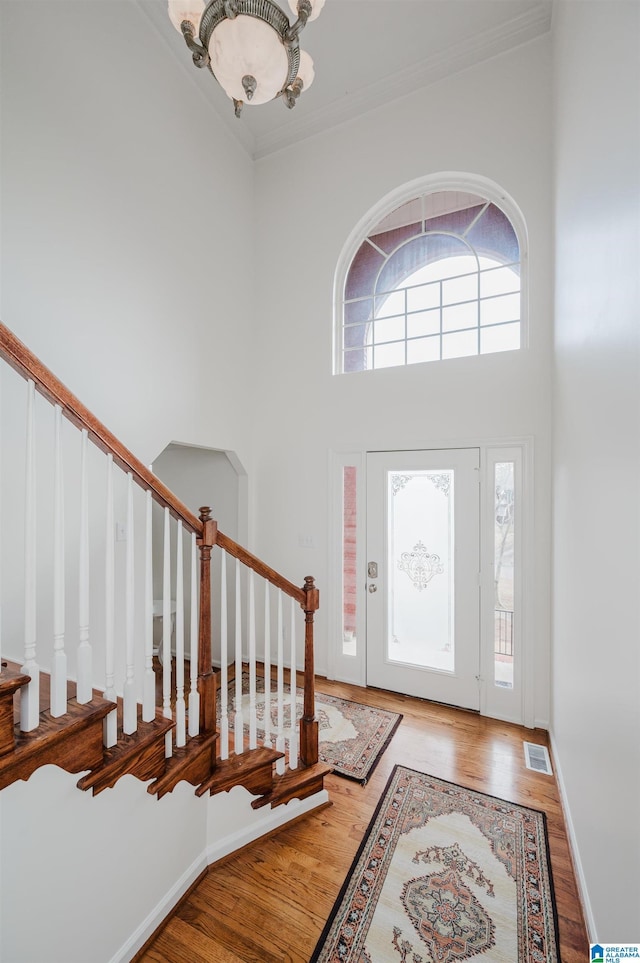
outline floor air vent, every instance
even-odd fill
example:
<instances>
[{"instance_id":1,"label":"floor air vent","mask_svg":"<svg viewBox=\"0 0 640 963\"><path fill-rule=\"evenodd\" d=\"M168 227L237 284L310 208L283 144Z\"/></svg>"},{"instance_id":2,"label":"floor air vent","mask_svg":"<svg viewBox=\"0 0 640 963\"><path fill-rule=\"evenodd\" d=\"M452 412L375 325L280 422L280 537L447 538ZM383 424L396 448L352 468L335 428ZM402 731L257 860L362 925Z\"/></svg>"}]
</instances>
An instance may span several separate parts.
<instances>
[{"instance_id":1,"label":"floor air vent","mask_svg":"<svg viewBox=\"0 0 640 963\"><path fill-rule=\"evenodd\" d=\"M545 774L553 775L550 758L546 746L524 742L525 765L529 769Z\"/></svg>"}]
</instances>

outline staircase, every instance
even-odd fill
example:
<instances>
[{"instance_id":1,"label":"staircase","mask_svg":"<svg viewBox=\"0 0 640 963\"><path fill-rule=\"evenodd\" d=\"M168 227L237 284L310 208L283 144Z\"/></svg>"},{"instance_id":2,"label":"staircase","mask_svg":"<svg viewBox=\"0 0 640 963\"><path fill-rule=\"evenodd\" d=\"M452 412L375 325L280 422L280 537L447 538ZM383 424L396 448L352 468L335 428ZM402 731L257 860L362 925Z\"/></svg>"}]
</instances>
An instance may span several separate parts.
<instances>
[{"instance_id":1,"label":"staircase","mask_svg":"<svg viewBox=\"0 0 640 963\"><path fill-rule=\"evenodd\" d=\"M182 782L190 783L198 796L221 793L241 785L254 796L253 807L274 807L321 792L327 768L318 763L318 731L314 703L314 616L320 600L311 576L299 588L220 531L207 506L196 516L108 431L4 325L0 325L0 356L25 382L24 473L24 545L14 549L24 559L23 618L10 614L13 648L4 650L0 675L0 790L29 777L41 766L50 765L81 775L77 788L98 795L129 774L147 784L147 792L160 799ZM164 544L161 648L155 649L152 549L152 512L163 513ZM98 555L105 588L98 621L92 614L89 570ZM44 515L52 554L44 576L52 604L42 604L37 590L43 582L40 523ZM77 519L70 535L64 480L76 459ZM96 539L95 476L101 472L106 493L99 546ZM116 548L115 513L124 507L127 536L124 560ZM302 716L297 721L298 635L303 636ZM214 617L220 630L220 669L213 670L212 628ZM43 475L35 472L44 460L50 511L42 511ZM21 622L23 631L22 657L17 656L14 626ZM218 553L219 585L212 580L213 553ZM77 589L72 589L64 573L77 568ZM43 608L52 623L43 634ZM39 452L48 425L52 435ZM73 622L69 613L69 596L74 600ZM267 692L257 696L258 680ZM214 613L212 597L220 600Z\"/></svg>"}]
</instances>

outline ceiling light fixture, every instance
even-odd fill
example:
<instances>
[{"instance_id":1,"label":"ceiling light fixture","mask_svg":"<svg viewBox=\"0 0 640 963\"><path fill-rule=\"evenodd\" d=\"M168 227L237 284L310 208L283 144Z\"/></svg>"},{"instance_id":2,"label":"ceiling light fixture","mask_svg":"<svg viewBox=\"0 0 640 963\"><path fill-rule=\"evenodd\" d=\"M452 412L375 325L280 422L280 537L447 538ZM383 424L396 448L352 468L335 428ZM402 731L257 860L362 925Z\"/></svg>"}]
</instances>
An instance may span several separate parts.
<instances>
[{"instance_id":1,"label":"ceiling light fixture","mask_svg":"<svg viewBox=\"0 0 640 963\"><path fill-rule=\"evenodd\" d=\"M308 89L314 78L313 59L299 47L299 35L307 22L317 17L326 0L287 0L296 18L293 23L274 0L188 0L169 0L169 16L174 26L183 36L193 56L193 63L200 68L208 68L234 103L236 116L240 116L244 103L262 104L281 96L288 108L293 108L303 89Z\"/></svg>"}]
</instances>

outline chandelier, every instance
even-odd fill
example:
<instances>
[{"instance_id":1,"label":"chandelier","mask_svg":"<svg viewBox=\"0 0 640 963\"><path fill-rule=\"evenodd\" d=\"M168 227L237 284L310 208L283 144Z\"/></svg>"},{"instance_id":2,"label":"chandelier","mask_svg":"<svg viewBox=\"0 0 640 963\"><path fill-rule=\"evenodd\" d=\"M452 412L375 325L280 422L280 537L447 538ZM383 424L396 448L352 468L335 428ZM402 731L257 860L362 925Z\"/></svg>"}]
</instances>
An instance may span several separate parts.
<instances>
[{"instance_id":1,"label":"chandelier","mask_svg":"<svg viewBox=\"0 0 640 963\"><path fill-rule=\"evenodd\" d=\"M299 47L299 35L307 22L318 17L325 0L287 0L296 19L291 24L289 18L273 0L204 0L169 0L169 16L174 26L183 36L197 67L208 68L233 102L236 116L240 116L245 101L255 106L282 96L287 108L293 108L303 89L308 89L314 78L313 59Z\"/></svg>"}]
</instances>

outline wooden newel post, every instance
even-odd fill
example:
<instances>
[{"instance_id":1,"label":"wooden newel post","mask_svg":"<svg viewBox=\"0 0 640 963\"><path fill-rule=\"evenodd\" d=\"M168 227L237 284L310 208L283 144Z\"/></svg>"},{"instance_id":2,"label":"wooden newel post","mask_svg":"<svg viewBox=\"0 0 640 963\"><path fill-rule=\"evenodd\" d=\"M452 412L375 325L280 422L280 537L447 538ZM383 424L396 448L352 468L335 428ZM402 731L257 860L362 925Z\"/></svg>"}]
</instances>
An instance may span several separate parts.
<instances>
[{"instance_id":1,"label":"wooden newel post","mask_svg":"<svg viewBox=\"0 0 640 963\"><path fill-rule=\"evenodd\" d=\"M198 668L198 690L200 698L200 733L216 731L216 684L212 666L212 630L211 593L211 550L217 539L217 522L212 519L209 507L201 507L199 516L203 526L202 537L196 540L200 551L200 590L199 613Z\"/></svg>"},{"instance_id":2,"label":"wooden newel post","mask_svg":"<svg viewBox=\"0 0 640 963\"><path fill-rule=\"evenodd\" d=\"M315 679L314 656L314 613L319 609L319 592L315 585L313 577L307 575L303 589L307 598L304 603L305 620L304 696L303 715L300 724L300 755L303 763L307 766L315 765L318 761L318 723L315 717Z\"/></svg>"}]
</instances>

